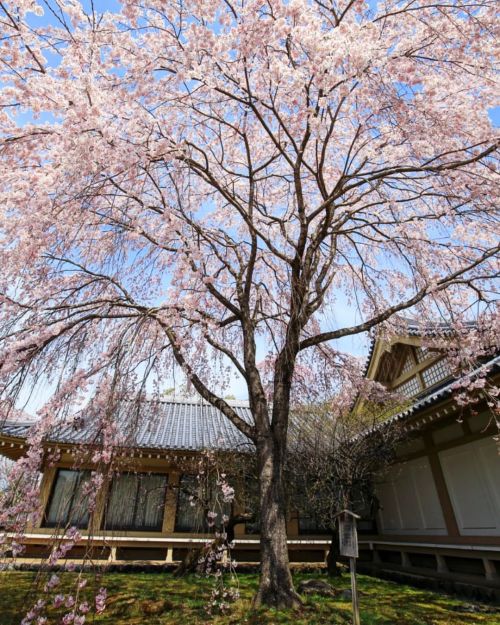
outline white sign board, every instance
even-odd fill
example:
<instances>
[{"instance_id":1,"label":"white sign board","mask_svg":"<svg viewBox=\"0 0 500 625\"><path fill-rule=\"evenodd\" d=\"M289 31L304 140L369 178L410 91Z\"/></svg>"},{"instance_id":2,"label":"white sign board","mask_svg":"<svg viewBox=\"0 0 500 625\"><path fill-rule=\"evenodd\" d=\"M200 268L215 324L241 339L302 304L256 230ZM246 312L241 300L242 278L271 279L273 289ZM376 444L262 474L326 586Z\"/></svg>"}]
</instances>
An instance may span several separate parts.
<instances>
[{"instance_id":1,"label":"white sign board","mask_svg":"<svg viewBox=\"0 0 500 625\"><path fill-rule=\"evenodd\" d=\"M351 558L358 558L358 545L356 525L356 520L351 514L344 513L339 516L339 539L340 555Z\"/></svg>"}]
</instances>

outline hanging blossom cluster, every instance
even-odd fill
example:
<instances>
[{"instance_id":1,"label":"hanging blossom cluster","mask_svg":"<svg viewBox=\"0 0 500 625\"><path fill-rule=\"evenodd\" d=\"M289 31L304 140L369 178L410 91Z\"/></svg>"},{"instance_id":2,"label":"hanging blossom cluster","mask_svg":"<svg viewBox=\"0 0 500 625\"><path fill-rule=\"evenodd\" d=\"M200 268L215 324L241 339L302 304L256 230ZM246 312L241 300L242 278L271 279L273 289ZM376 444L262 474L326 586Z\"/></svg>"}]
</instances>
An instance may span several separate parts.
<instances>
[{"instance_id":1,"label":"hanging blossom cluster","mask_svg":"<svg viewBox=\"0 0 500 625\"><path fill-rule=\"evenodd\" d=\"M105 610L107 594L106 588L100 587L96 592L92 602L90 598L87 579L79 574L73 592L60 592L63 581L60 575L52 574L43 588L43 599L38 599L21 621L21 625L50 625L54 623L61 625L83 625L93 620L94 616L100 614Z\"/></svg>"},{"instance_id":2,"label":"hanging blossom cluster","mask_svg":"<svg viewBox=\"0 0 500 625\"><path fill-rule=\"evenodd\" d=\"M498 355L498 347L497 342L499 329L497 318L486 319L480 319L475 322L458 323L451 327L447 325L436 326L428 325L422 337L422 347L443 356L448 370L454 379L452 386L454 400L461 409L469 409L474 413L478 407L485 404L491 411L491 422L496 424L498 430L500 426L500 390L491 378L492 367L491 360Z\"/></svg>"},{"instance_id":3,"label":"hanging blossom cluster","mask_svg":"<svg viewBox=\"0 0 500 625\"><path fill-rule=\"evenodd\" d=\"M491 379L491 365L485 364L493 357L498 355L497 341L499 328L494 324L487 323L459 329L451 341L446 344L447 358L451 368L455 373L456 380L453 386L455 400L459 406L468 407L475 411L484 400L491 412L492 418L500 432L500 389Z\"/></svg>"},{"instance_id":4,"label":"hanging blossom cluster","mask_svg":"<svg viewBox=\"0 0 500 625\"><path fill-rule=\"evenodd\" d=\"M204 450L197 461L198 469L196 476L196 490L189 495L189 499L192 506L196 506L204 511L206 526L211 535L198 555L196 570L198 574L213 580L213 585L210 597L206 605L207 614L225 613L230 610L230 604L239 599L238 580L236 574L237 563L232 557L233 542L232 537L234 526L231 518L234 513L232 509L235 501L235 488L229 483L228 476L223 467L229 461L220 457L219 453L212 450Z\"/></svg>"},{"instance_id":5,"label":"hanging blossom cluster","mask_svg":"<svg viewBox=\"0 0 500 625\"><path fill-rule=\"evenodd\" d=\"M7 554L15 558L23 551L22 538L27 527L31 524L36 523L41 512L40 505L40 472L44 455L43 444L42 444L45 433L50 426L50 419L43 419L34 426L27 440L28 449L25 455L14 465L9 473L7 485L0 495L0 561L3 561Z\"/></svg>"},{"instance_id":6,"label":"hanging blossom cluster","mask_svg":"<svg viewBox=\"0 0 500 625\"><path fill-rule=\"evenodd\" d=\"M218 613L224 614L230 612L230 604L239 599L240 595L237 584L236 568L237 564L232 557L232 549L234 545L228 541L227 525L230 520L229 516L219 511L211 510L207 512L207 523L210 529L217 527L213 540L207 541L204 551L198 561L198 572L214 579L210 598L206 607L207 613L211 615ZM230 506L234 500L235 492L233 487L227 482L225 473L221 473L215 483L223 503ZM214 501L217 508L217 495Z\"/></svg>"},{"instance_id":7,"label":"hanging blossom cluster","mask_svg":"<svg viewBox=\"0 0 500 625\"><path fill-rule=\"evenodd\" d=\"M40 472L46 467L55 466L61 455L59 447L48 447L47 442L51 440L51 432L63 425L71 425L76 429L86 426L80 414L66 414L60 407L74 392L81 393L81 386L68 384L61 387L58 393L39 415L29 432L26 453L11 469L8 476L7 485L0 498L0 518L3 526L0 536L2 566L9 566L24 549L23 540L26 531L38 523L43 511L40 506ZM43 587L42 595L27 612L22 621L23 625L43 625L54 622L54 609L57 616L57 622L68 625L82 625L95 615L104 611L106 602L106 588L90 589L80 573L73 573L76 568L72 553L75 548L84 549L84 560L88 560L92 551L93 540L92 531L85 537L77 527L60 525L52 531L52 541L49 547L49 554L43 563L39 577L49 576ZM105 377L99 386L100 399L92 404L93 426L89 433L90 438L73 453L74 468L78 469L91 462L94 468L75 501L79 513L88 518L91 526L98 499L115 467L115 451L118 445L122 446L126 437L133 436L130 418L124 409L121 414L124 422L128 424L128 431L122 435L115 421L115 406L113 386ZM63 570L65 592L60 592L61 578L49 571ZM6 405L6 418L14 413Z\"/></svg>"}]
</instances>

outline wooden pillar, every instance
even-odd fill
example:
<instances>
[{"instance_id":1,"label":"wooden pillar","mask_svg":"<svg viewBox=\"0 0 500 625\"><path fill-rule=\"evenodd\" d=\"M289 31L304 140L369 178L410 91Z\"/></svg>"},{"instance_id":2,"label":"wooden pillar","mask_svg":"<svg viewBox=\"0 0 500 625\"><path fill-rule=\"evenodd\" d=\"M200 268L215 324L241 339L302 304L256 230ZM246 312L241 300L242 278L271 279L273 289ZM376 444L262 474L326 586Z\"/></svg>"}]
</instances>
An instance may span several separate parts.
<instances>
[{"instance_id":1,"label":"wooden pillar","mask_svg":"<svg viewBox=\"0 0 500 625\"><path fill-rule=\"evenodd\" d=\"M434 448L431 432L424 433L424 440L433 477L444 518L448 535L455 537L460 536L459 528L451 500L446 483L444 475L437 451Z\"/></svg>"},{"instance_id":2,"label":"wooden pillar","mask_svg":"<svg viewBox=\"0 0 500 625\"><path fill-rule=\"evenodd\" d=\"M437 571L440 573L446 573L448 572L448 568L445 559L442 555L438 554L435 554L437 565Z\"/></svg>"},{"instance_id":3,"label":"wooden pillar","mask_svg":"<svg viewBox=\"0 0 500 625\"><path fill-rule=\"evenodd\" d=\"M162 534L169 534L175 532L175 525L177 502L177 489L180 479L180 474L175 471L169 473L169 477L165 502L164 514L162 528Z\"/></svg>"},{"instance_id":4,"label":"wooden pillar","mask_svg":"<svg viewBox=\"0 0 500 625\"><path fill-rule=\"evenodd\" d=\"M94 534L100 530L103 526L105 510L110 486L110 480L105 480L102 485L96 496L95 507L89 522L89 533Z\"/></svg>"},{"instance_id":5,"label":"wooden pillar","mask_svg":"<svg viewBox=\"0 0 500 625\"><path fill-rule=\"evenodd\" d=\"M43 522L47 506L48 505L55 477L56 477L56 467L45 467L41 480L40 489L40 513L38 518L34 525L38 528L43 526Z\"/></svg>"},{"instance_id":6,"label":"wooden pillar","mask_svg":"<svg viewBox=\"0 0 500 625\"><path fill-rule=\"evenodd\" d=\"M245 523L241 523L237 525L236 525L234 529L235 538L236 537L244 537L246 534L246 525Z\"/></svg>"},{"instance_id":7,"label":"wooden pillar","mask_svg":"<svg viewBox=\"0 0 500 625\"><path fill-rule=\"evenodd\" d=\"M299 537L299 514L296 510L288 516L287 521L287 533L288 537Z\"/></svg>"},{"instance_id":8,"label":"wooden pillar","mask_svg":"<svg viewBox=\"0 0 500 625\"><path fill-rule=\"evenodd\" d=\"M483 563L487 580L492 581L493 581L497 580L499 576L496 569L495 564L495 563L487 558L483 558Z\"/></svg>"},{"instance_id":9,"label":"wooden pillar","mask_svg":"<svg viewBox=\"0 0 500 625\"><path fill-rule=\"evenodd\" d=\"M234 527L234 531L235 537L240 537L245 536L246 532L246 523L239 523ZM245 507L236 501L235 501L233 505L233 514L236 516L245 512ZM240 483L237 486L237 491L244 488L244 484Z\"/></svg>"},{"instance_id":10,"label":"wooden pillar","mask_svg":"<svg viewBox=\"0 0 500 625\"><path fill-rule=\"evenodd\" d=\"M402 566L406 568L411 568L412 566L408 553L404 551L402 551L401 554L401 558Z\"/></svg>"}]
</instances>

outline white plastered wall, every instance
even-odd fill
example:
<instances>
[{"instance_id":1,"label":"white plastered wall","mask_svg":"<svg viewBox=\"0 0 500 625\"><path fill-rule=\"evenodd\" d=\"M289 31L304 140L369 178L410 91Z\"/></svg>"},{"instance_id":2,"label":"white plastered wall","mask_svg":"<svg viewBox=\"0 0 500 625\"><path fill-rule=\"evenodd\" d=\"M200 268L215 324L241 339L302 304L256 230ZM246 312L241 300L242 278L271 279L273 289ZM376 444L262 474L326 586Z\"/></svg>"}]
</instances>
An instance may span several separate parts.
<instances>
[{"instance_id":1,"label":"white plastered wall","mask_svg":"<svg viewBox=\"0 0 500 625\"><path fill-rule=\"evenodd\" d=\"M461 535L477 535L500 536L500 461L499 450L496 442L491 436L477 441L440 452L439 457Z\"/></svg>"},{"instance_id":2,"label":"white plastered wall","mask_svg":"<svg viewBox=\"0 0 500 625\"><path fill-rule=\"evenodd\" d=\"M376 490L380 505L379 516L379 527L380 533L387 534L438 535L446 535L446 526L428 458L424 457L407 462L395 465L389 469L377 485Z\"/></svg>"}]
</instances>

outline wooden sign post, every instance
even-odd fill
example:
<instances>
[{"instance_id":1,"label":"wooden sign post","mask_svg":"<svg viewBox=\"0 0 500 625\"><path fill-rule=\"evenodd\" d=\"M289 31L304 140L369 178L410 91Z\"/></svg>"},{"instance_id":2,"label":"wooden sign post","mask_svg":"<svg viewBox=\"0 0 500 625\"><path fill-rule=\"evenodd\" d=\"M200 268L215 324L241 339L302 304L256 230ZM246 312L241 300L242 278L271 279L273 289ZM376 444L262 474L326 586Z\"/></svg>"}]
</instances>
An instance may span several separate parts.
<instances>
[{"instance_id":1,"label":"wooden sign post","mask_svg":"<svg viewBox=\"0 0 500 625\"><path fill-rule=\"evenodd\" d=\"M358 550L357 529L356 525L357 521L360 517L351 511L344 510L337 515L339 526L339 539L340 555L349 558L351 579L352 602L353 610L353 625L360 625L359 607L356 580L356 559L358 556Z\"/></svg>"}]
</instances>

